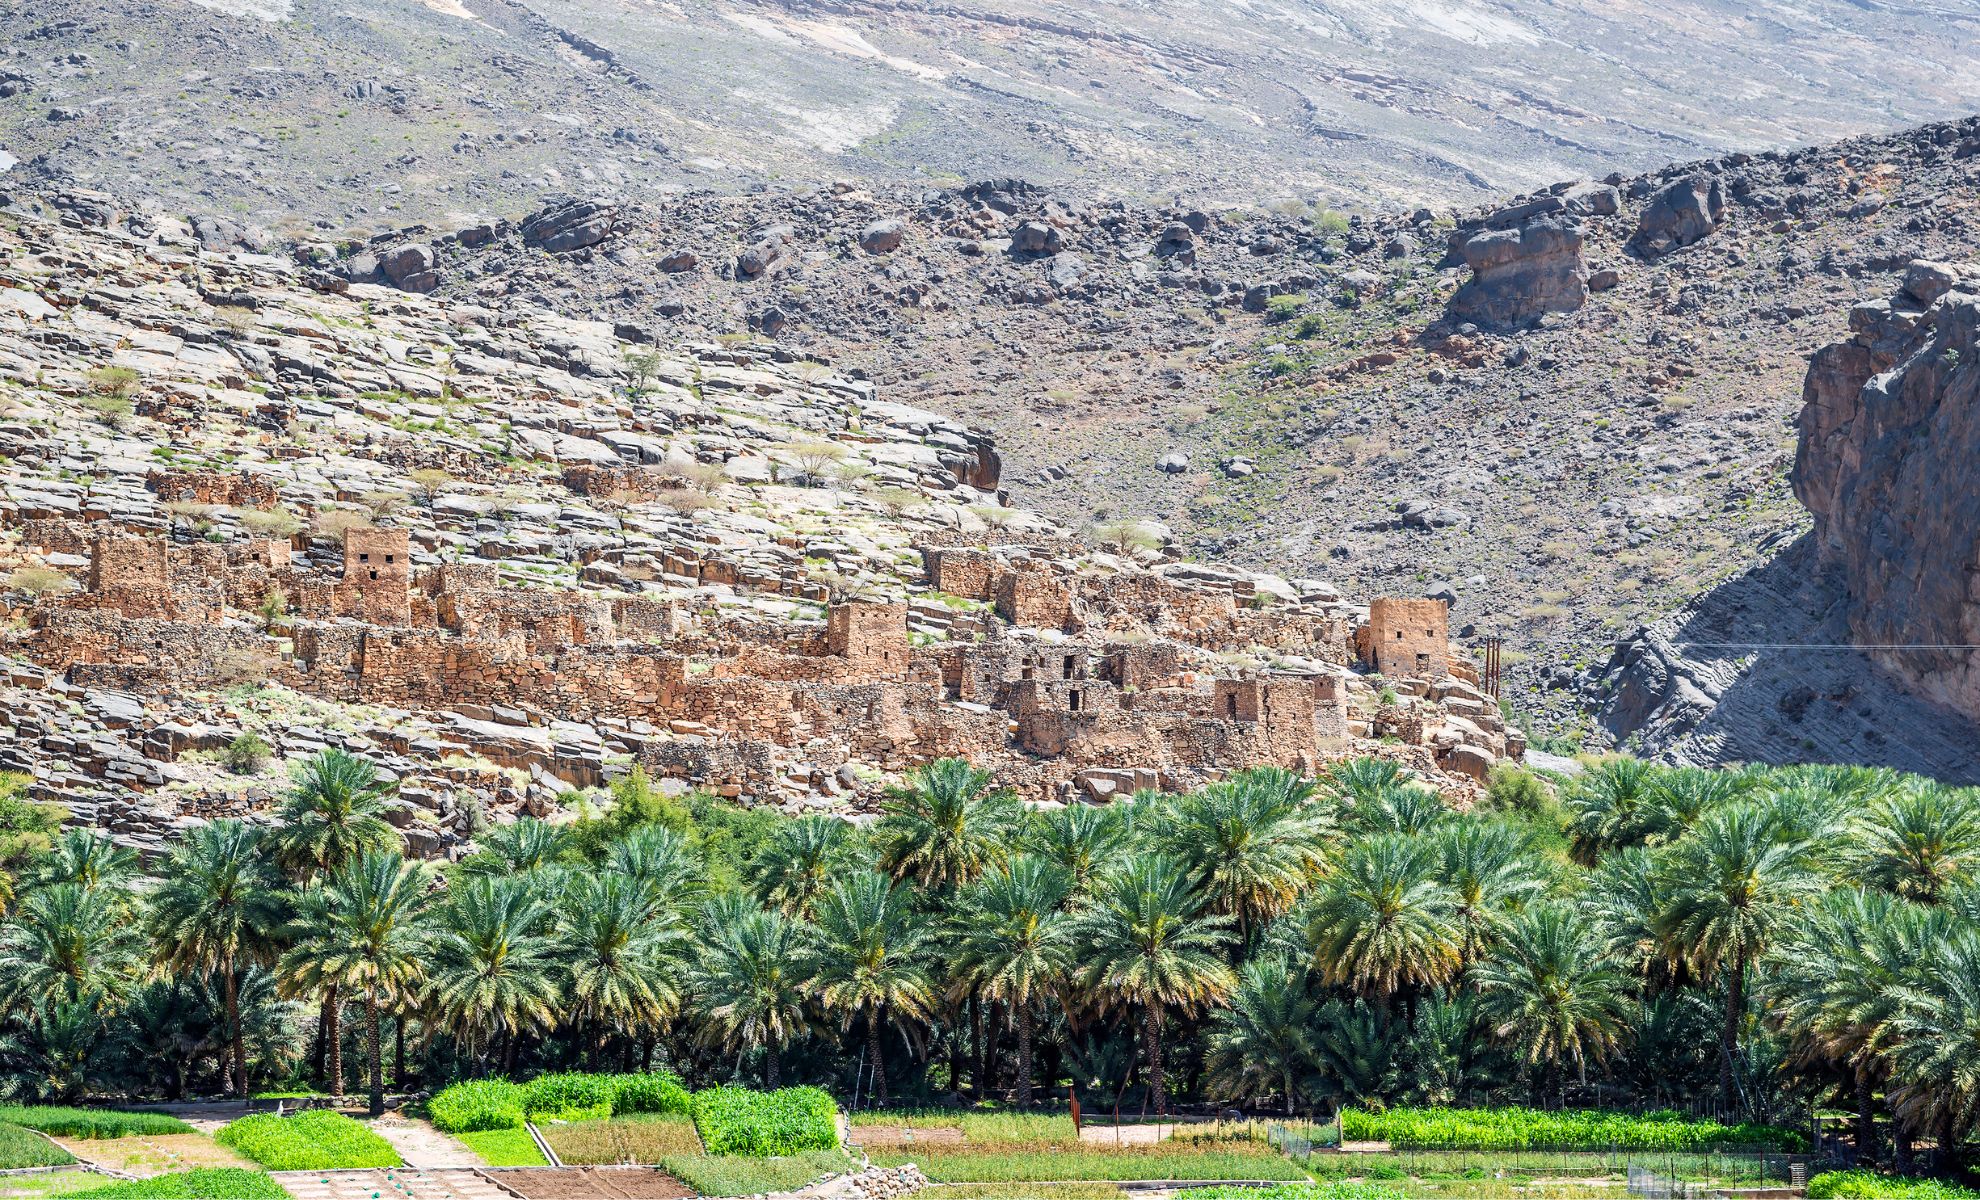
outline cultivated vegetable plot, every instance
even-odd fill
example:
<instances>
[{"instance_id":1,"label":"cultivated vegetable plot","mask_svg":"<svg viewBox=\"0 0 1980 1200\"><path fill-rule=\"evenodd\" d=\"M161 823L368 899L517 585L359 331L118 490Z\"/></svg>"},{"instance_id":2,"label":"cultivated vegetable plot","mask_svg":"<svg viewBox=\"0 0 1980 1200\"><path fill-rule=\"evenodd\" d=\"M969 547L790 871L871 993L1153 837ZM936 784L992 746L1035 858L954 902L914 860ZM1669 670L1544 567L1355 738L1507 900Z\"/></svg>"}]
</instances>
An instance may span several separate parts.
<instances>
[{"instance_id":1,"label":"cultivated vegetable plot","mask_svg":"<svg viewBox=\"0 0 1980 1200\"><path fill-rule=\"evenodd\" d=\"M1342 1133L1345 1142L1385 1142L1395 1149L1545 1150L1616 1149L1683 1152L1737 1146L1796 1150L1806 1145L1806 1137L1793 1131L1753 1124L1728 1125L1712 1120L1692 1120L1672 1111L1639 1115L1593 1110L1545 1111L1513 1107L1485 1109L1400 1108L1375 1113L1349 1108L1341 1114Z\"/></svg>"},{"instance_id":2,"label":"cultivated vegetable plot","mask_svg":"<svg viewBox=\"0 0 1980 1200\"><path fill-rule=\"evenodd\" d=\"M326 1110L310 1110L290 1118L258 1113L235 1121L219 1130L217 1140L273 1171L303 1171L400 1166L401 1159L390 1143L355 1119Z\"/></svg>"},{"instance_id":3,"label":"cultivated vegetable plot","mask_svg":"<svg viewBox=\"0 0 1980 1200\"><path fill-rule=\"evenodd\" d=\"M188 1134L194 1132L191 1126L170 1115L58 1106L0 1106L0 1122L35 1130L57 1137L94 1138L114 1138L136 1134Z\"/></svg>"},{"instance_id":4,"label":"cultivated vegetable plot","mask_svg":"<svg viewBox=\"0 0 1980 1200\"><path fill-rule=\"evenodd\" d=\"M828 1094L814 1087L794 1087L766 1093L731 1087L720 1087L699 1092L693 1096L693 1121L709 1154L717 1155L783 1156L837 1148L839 1141L835 1122L837 1106Z\"/></svg>"},{"instance_id":5,"label":"cultivated vegetable plot","mask_svg":"<svg viewBox=\"0 0 1980 1200\"><path fill-rule=\"evenodd\" d=\"M64 1193L64 1200L290 1200L289 1194L264 1172L245 1168L201 1168L138 1180L120 1182L78 1192Z\"/></svg>"}]
</instances>

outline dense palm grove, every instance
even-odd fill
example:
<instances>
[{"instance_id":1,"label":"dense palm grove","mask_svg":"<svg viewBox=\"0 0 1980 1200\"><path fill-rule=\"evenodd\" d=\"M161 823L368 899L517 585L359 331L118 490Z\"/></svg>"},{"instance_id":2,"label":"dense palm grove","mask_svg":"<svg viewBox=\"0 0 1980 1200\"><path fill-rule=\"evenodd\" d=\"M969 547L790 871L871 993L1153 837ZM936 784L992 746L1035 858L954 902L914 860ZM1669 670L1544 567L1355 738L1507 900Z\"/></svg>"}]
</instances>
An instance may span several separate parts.
<instances>
[{"instance_id":1,"label":"dense palm grove","mask_svg":"<svg viewBox=\"0 0 1980 1200\"><path fill-rule=\"evenodd\" d=\"M1262 767L1185 795L1144 794L1111 806L1029 811L966 762L939 760L912 774L871 826L660 795L636 771L560 825L529 819L484 830L475 855L443 869L407 860L384 810L388 789L364 760L330 750L300 765L272 826L216 820L151 864L0 789L1 852L15 867L0 956L6 1022L0 1067L12 1092L44 1098L361 1085L377 1111L385 1089L569 1066L670 1066L692 1082L821 1083L859 1105L989 1094L1062 1103L1072 1083L1085 1104L1162 1110L1182 1100L1329 1114L1337 1104L1496 1102L1685 1108L1797 1124L1814 1105L1851 1112L1862 1146L1888 1129L1896 1154L1957 1146L1980 1108L1980 804L1973 793L1876 770L1841 767L1705 771L1606 759L1571 781L1502 768L1482 806L1464 814L1387 761L1352 759L1313 779Z\"/></svg>"}]
</instances>

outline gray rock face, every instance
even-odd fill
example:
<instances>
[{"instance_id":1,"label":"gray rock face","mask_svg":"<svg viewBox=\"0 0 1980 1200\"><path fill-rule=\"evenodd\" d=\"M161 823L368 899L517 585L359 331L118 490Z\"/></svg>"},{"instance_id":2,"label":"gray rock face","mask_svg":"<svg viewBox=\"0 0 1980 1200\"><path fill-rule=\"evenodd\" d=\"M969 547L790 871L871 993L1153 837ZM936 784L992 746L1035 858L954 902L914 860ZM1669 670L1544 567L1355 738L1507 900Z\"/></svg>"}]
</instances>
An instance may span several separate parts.
<instances>
[{"instance_id":1,"label":"gray rock face","mask_svg":"<svg viewBox=\"0 0 1980 1200\"><path fill-rule=\"evenodd\" d=\"M1716 177L1694 174L1669 184L1650 197L1639 219L1638 230L1630 246L1645 258L1655 258L1692 244L1714 232L1725 219L1726 207L1721 183Z\"/></svg>"},{"instance_id":2,"label":"gray rock face","mask_svg":"<svg viewBox=\"0 0 1980 1200\"><path fill-rule=\"evenodd\" d=\"M1848 625L1854 641L1872 648L1872 659L1936 702L1980 720L1980 652L1959 648L1980 642L1980 591L1974 583L1980 548L1972 514L1980 510L1980 293L1966 291L1958 270L1938 264L1915 264L1900 295L1890 303L1858 305L1851 315L1852 338L1816 353L1806 380L1792 485L1814 517L1816 542L1823 561L1837 569L1847 594ZM1917 298L1949 287L1927 306Z\"/></svg>"},{"instance_id":3,"label":"gray rock face","mask_svg":"<svg viewBox=\"0 0 1980 1200\"><path fill-rule=\"evenodd\" d=\"M1512 214L1509 227L1498 228L1496 217L1480 230L1453 236L1458 249L1474 276L1453 298L1450 308L1454 316L1483 325L1511 327L1527 324L1546 312L1571 312L1582 307L1587 295L1587 268L1582 254L1583 238L1578 226L1552 213L1541 215Z\"/></svg>"},{"instance_id":4,"label":"gray rock face","mask_svg":"<svg viewBox=\"0 0 1980 1200\"><path fill-rule=\"evenodd\" d=\"M520 227L525 244L554 253L566 252L598 244L619 231L617 206L592 201L560 200L525 218Z\"/></svg>"}]
</instances>

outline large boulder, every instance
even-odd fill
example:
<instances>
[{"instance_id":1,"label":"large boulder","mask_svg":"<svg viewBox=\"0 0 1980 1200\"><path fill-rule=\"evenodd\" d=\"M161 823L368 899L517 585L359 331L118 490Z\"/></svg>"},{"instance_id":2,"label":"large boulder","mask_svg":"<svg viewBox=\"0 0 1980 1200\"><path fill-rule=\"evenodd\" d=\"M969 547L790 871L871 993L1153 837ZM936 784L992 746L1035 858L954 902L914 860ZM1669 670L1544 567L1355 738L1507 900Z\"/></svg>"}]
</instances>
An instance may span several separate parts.
<instances>
[{"instance_id":1,"label":"large boulder","mask_svg":"<svg viewBox=\"0 0 1980 1200\"><path fill-rule=\"evenodd\" d=\"M567 252L599 244L623 229L618 206L596 201L560 199L524 219L520 227L525 245L540 248L553 253Z\"/></svg>"},{"instance_id":2,"label":"large boulder","mask_svg":"<svg viewBox=\"0 0 1980 1200\"><path fill-rule=\"evenodd\" d=\"M1726 206L1721 183L1716 177L1694 174L1669 184L1652 195L1645 205L1631 247L1644 258L1655 258L1695 243L1717 230L1725 218Z\"/></svg>"},{"instance_id":3,"label":"large boulder","mask_svg":"<svg viewBox=\"0 0 1980 1200\"><path fill-rule=\"evenodd\" d=\"M377 257L377 270L394 286L404 291L419 293L431 292L438 286L439 280L434 253L430 245L423 243L401 243L381 251Z\"/></svg>"},{"instance_id":4,"label":"large boulder","mask_svg":"<svg viewBox=\"0 0 1980 1200\"><path fill-rule=\"evenodd\" d=\"M1546 312L1571 312L1584 305L1587 295L1587 267L1583 255L1583 237L1579 226L1565 215L1557 198L1551 205L1528 205L1501 213L1452 235L1455 247L1473 276L1454 296L1450 306L1453 316L1483 325L1505 328L1527 325Z\"/></svg>"},{"instance_id":5,"label":"large boulder","mask_svg":"<svg viewBox=\"0 0 1980 1200\"><path fill-rule=\"evenodd\" d=\"M861 250L874 255L889 253L899 248L903 241L906 226L904 221L897 219L886 219L869 224L861 233L858 240Z\"/></svg>"}]
</instances>

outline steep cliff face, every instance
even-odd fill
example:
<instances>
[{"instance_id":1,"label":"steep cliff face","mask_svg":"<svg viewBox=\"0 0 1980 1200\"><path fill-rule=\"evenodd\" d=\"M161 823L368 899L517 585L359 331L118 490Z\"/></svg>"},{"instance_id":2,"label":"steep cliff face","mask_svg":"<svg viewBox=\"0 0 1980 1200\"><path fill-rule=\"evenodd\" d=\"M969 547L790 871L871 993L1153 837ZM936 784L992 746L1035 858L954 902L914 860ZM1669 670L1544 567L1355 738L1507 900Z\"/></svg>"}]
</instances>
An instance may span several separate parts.
<instances>
[{"instance_id":1,"label":"steep cliff face","mask_svg":"<svg viewBox=\"0 0 1980 1200\"><path fill-rule=\"evenodd\" d=\"M1792 478L1795 493L1812 513L1820 558L1843 582L1849 634L1877 663L1931 700L1980 719L1980 654L1970 648L1980 640L1980 416L1980 270L1946 263L1913 263L1898 294L1888 301L1858 305L1851 313L1852 337L1815 354L1805 383L1799 449Z\"/></svg>"}]
</instances>

